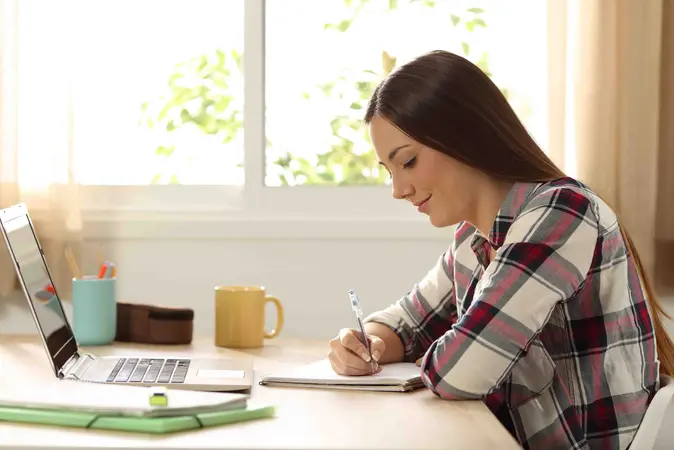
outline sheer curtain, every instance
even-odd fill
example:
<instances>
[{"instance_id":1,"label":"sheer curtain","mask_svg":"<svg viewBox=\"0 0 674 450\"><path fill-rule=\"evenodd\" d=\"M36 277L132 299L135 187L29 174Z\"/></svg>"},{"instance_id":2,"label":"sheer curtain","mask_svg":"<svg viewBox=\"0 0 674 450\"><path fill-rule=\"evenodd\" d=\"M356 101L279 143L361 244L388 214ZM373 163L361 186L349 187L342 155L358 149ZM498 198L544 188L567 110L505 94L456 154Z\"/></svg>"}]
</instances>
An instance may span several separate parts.
<instances>
[{"instance_id":1,"label":"sheer curtain","mask_svg":"<svg viewBox=\"0 0 674 450\"><path fill-rule=\"evenodd\" d=\"M674 23L674 4L669 0L664 0L663 5L663 22L661 85L660 126L658 164L658 183L656 241L656 277L662 290L674 294L674 29L671 24Z\"/></svg>"},{"instance_id":2,"label":"sheer curtain","mask_svg":"<svg viewBox=\"0 0 674 450\"><path fill-rule=\"evenodd\" d=\"M78 187L72 168L74 163L71 149L67 73L61 70L57 62L68 61L64 52L67 36L32 36L21 33L19 0L0 0L0 207L4 208L19 202L25 202L29 209L60 294L67 297L70 293L72 276L65 258L65 248L71 248L77 261L80 256L82 232ZM4 242L0 254L0 298L5 297L18 287L16 276ZM37 5L30 1L22 3L21 7L45 6L52 2ZM44 20L49 20L49 11L44 11ZM26 51L18 58L19 48ZM35 70L39 66L42 70Z\"/></svg>"},{"instance_id":3,"label":"sheer curtain","mask_svg":"<svg viewBox=\"0 0 674 450\"><path fill-rule=\"evenodd\" d=\"M674 250L674 137L671 126L674 121L674 51L671 25L674 15L672 2L660 0L549 0L549 114L550 154L570 175L574 175L598 192L617 212L633 238L649 274L661 290L674 273L674 258L662 256Z\"/></svg>"}]
</instances>

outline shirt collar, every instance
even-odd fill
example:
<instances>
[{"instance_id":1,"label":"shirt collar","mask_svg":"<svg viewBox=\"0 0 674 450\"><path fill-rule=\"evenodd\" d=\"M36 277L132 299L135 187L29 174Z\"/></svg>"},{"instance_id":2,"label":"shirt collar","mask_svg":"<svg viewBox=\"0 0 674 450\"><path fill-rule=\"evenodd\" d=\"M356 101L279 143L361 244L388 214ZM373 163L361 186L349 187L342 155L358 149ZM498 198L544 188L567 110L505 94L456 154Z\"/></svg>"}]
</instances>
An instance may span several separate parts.
<instances>
[{"instance_id":1,"label":"shirt collar","mask_svg":"<svg viewBox=\"0 0 674 450\"><path fill-rule=\"evenodd\" d=\"M471 248L475 251L487 240L493 249L497 249L502 246L509 229L515 219L519 214L533 192L540 184L538 183L515 182L507 194L499 209L487 239L477 229L472 237Z\"/></svg>"}]
</instances>

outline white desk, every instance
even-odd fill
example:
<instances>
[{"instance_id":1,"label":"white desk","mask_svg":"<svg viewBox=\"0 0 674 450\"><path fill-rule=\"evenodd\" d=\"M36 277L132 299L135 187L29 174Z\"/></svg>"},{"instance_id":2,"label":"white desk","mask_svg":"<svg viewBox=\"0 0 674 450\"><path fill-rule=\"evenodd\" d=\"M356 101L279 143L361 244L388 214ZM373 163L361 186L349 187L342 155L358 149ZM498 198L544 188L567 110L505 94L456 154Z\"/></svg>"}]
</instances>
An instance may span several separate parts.
<instances>
[{"instance_id":1,"label":"white desk","mask_svg":"<svg viewBox=\"0 0 674 450\"><path fill-rule=\"evenodd\" d=\"M407 393L357 392L258 386L257 379L251 393L253 399L277 405L277 417L161 436L130 433L5 423L0 422L0 449L96 449L100 448L131 449L163 448L170 449L397 449L468 449L508 450L521 448L483 403L474 401L452 402L441 400L425 389ZM271 341L263 348L241 351L217 348L211 341L198 341L189 346L162 347L121 344L87 349L93 353L103 355L139 353L160 355L164 351L179 356L194 357L198 355L252 358L255 363L256 376L283 368L306 363L325 357L328 349L326 342L285 340ZM32 383L54 378L43 348L36 337L0 337L0 385L4 389L28 389Z\"/></svg>"}]
</instances>

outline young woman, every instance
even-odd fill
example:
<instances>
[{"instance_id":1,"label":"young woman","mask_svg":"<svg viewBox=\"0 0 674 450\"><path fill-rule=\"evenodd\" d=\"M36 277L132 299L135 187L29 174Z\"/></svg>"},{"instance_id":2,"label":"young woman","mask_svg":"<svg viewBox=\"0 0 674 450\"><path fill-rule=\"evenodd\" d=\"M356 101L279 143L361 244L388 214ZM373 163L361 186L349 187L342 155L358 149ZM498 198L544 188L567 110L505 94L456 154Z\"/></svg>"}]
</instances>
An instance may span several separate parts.
<instances>
[{"instance_id":1,"label":"young woman","mask_svg":"<svg viewBox=\"0 0 674 450\"><path fill-rule=\"evenodd\" d=\"M394 198L409 201L437 227L456 226L453 242L426 276L395 304L366 318L366 331L371 341L372 358L378 364L421 359L421 375L426 387L443 399L481 399L521 444L528 449L624 449L629 445L659 384L659 374L673 374L674 348L662 325L662 310L641 268L638 254L613 210L585 185L564 175L533 141L498 88L481 70L465 59L447 52L433 51L399 67L375 89L365 117L380 164L391 174ZM330 359L335 372L351 376L371 373L370 359L355 330L343 329L330 343Z\"/></svg>"}]
</instances>

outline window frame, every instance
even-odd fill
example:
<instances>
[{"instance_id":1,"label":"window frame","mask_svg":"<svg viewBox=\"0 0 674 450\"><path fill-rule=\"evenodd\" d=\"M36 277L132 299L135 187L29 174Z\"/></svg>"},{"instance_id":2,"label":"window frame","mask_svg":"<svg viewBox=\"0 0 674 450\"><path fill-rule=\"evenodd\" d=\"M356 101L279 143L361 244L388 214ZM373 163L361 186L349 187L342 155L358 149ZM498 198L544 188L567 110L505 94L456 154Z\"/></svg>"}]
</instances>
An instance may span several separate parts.
<instances>
[{"instance_id":1,"label":"window frame","mask_svg":"<svg viewBox=\"0 0 674 450\"><path fill-rule=\"evenodd\" d=\"M183 237L194 236L261 237L265 236L292 237L326 237L409 238L411 234L424 238L451 236L446 230L440 232L429 225L427 217L420 215L409 203L392 199L390 186L332 186L266 187L264 177L266 160L265 103L265 0L246 0L244 10L244 123L243 130L245 183L241 186L158 185L134 186L111 186L83 185L79 187L84 222L92 222L91 237L157 237L172 233ZM156 224L163 230L158 234L152 231ZM197 226L192 225L195 221L203 223Z\"/></svg>"},{"instance_id":2,"label":"window frame","mask_svg":"<svg viewBox=\"0 0 674 450\"><path fill-rule=\"evenodd\" d=\"M265 0L244 0L244 104L243 133L245 182L242 186L157 185L125 186L78 185L86 238L197 238L236 239L240 238L343 239L439 239L450 242L453 227L438 229L429 224L426 216L418 213L409 202L394 200L391 195L391 186L331 186L269 187L265 186L266 146L265 113L265 53L266 49ZM73 138L72 91L70 101L62 106L69 115L68 151L73 154ZM57 198L59 189L70 189L65 186L53 186ZM48 210L35 212L42 215Z\"/></svg>"}]
</instances>

